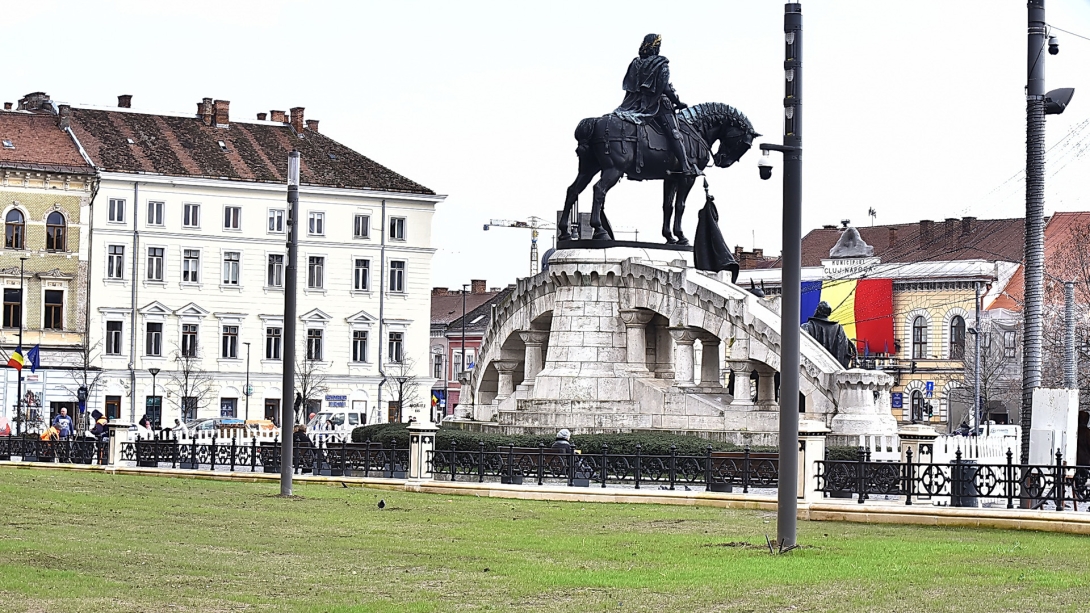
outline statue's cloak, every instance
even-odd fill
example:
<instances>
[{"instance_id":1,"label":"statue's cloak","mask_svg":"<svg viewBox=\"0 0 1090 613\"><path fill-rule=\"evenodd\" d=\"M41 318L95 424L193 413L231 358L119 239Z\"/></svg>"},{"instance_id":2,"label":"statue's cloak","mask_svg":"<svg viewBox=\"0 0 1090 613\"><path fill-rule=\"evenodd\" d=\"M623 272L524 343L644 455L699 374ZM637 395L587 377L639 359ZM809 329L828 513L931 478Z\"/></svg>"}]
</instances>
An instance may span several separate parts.
<instances>
[{"instance_id":1,"label":"statue's cloak","mask_svg":"<svg viewBox=\"0 0 1090 613\"><path fill-rule=\"evenodd\" d=\"M660 54L644 58L637 57L631 62L623 82L623 87L626 93L621 105L615 111L622 114L633 114L643 116L654 116L659 114L662 96L670 89L668 59Z\"/></svg>"},{"instance_id":2,"label":"statue's cloak","mask_svg":"<svg viewBox=\"0 0 1090 613\"><path fill-rule=\"evenodd\" d=\"M694 261L696 269L711 272L717 272L727 270L731 271L731 282L736 283L739 272L739 265L733 256L722 235L718 225L718 214L714 199L709 197L698 215L698 223L693 245Z\"/></svg>"},{"instance_id":3,"label":"statue's cloak","mask_svg":"<svg viewBox=\"0 0 1090 613\"><path fill-rule=\"evenodd\" d=\"M846 335L842 326L836 322L820 318L812 317L800 327L829 351L843 367L847 368L854 353L852 346Z\"/></svg>"}]
</instances>

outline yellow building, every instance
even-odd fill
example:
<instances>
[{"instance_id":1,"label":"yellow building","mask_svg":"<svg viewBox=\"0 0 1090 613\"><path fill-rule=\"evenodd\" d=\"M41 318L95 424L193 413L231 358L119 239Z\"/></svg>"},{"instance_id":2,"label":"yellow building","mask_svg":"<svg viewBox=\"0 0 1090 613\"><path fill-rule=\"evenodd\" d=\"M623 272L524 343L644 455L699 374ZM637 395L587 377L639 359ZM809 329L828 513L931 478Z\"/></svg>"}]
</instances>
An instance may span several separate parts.
<instances>
[{"instance_id":1,"label":"yellow building","mask_svg":"<svg viewBox=\"0 0 1090 613\"><path fill-rule=\"evenodd\" d=\"M16 369L5 368L4 384L0 390L0 414L17 423L17 405L23 407L33 429L65 407L75 416L78 412L76 394L85 377L88 276L90 272L88 220L95 183L94 170L87 164L67 130L67 109L61 108L59 114L7 109L0 111L0 213L4 226L4 241L0 254L0 282L3 292L2 320L0 324L0 349L3 362L21 345L24 353L39 345L41 368L32 373L29 362L23 370L21 387Z\"/></svg>"}]
</instances>

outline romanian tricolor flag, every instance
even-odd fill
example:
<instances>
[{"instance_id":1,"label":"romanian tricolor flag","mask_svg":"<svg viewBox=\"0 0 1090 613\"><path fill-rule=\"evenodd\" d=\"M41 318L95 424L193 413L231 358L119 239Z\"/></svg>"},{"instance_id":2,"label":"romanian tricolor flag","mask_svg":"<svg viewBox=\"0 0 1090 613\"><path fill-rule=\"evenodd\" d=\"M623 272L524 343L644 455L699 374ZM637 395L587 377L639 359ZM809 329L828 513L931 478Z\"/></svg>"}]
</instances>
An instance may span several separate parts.
<instances>
[{"instance_id":1,"label":"romanian tricolor flag","mask_svg":"<svg viewBox=\"0 0 1090 613\"><path fill-rule=\"evenodd\" d=\"M14 368L20 372L25 362L21 346L20 346L9 356L8 366Z\"/></svg>"},{"instance_id":2,"label":"romanian tricolor flag","mask_svg":"<svg viewBox=\"0 0 1090 613\"><path fill-rule=\"evenodd\" d=\"M808 281L802 283L801 308L801 323L805 323L815 312L819 301L826 301L834 311L829 319L842 325L848 338L855 340L860 355L883 353L889 354L895 352L892 295L892 279L850 279L842 280Z\"/></svg>"}]
</instances>

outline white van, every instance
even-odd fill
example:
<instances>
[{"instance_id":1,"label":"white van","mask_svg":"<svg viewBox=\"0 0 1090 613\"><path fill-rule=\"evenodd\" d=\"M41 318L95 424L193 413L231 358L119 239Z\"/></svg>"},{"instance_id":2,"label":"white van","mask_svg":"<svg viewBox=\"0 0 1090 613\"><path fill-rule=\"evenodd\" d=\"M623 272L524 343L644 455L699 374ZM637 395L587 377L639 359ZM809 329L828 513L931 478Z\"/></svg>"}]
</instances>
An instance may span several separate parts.
<instances>
[{"instance_id":1,"label":"white van","mask_svg":"<svg viewBox=\"0 0 1090 613\"><path fill-rule=\"evenodd\" d=\"M331 444L345 442L351 442L351 433L355 428L366 424L366 415L362 412L345 409L334 409L320 412L307 423L306 434L316 444L322 443Z\"/></svg>"}]
</instances>

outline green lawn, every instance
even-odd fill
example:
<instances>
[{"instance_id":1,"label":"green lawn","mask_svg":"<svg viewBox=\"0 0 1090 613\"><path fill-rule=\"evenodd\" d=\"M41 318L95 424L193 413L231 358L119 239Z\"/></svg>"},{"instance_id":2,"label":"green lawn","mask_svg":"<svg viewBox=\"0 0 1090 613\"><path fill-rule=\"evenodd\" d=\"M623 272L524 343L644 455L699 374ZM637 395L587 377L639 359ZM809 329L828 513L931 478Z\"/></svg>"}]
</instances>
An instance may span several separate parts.
<instances>
[{"instance_id":1,"label":"green lawn","mask_svg":"<svg viewBox=\"0 0 1090 613\"><path fill-rule=\"evenodd\" d=\"M1046 533L808 522L799 522L800 549L781 556L769 556L763 535L775 536L773 513L670 506L539 502L444 496L297 484L298 499L277 498L278 484L250 484L21 469L0 466L0 611L589 611L1080 611L1090 608L1090 539Z\"/></svg>"}]
</instances>

